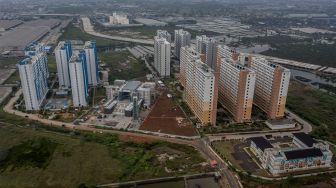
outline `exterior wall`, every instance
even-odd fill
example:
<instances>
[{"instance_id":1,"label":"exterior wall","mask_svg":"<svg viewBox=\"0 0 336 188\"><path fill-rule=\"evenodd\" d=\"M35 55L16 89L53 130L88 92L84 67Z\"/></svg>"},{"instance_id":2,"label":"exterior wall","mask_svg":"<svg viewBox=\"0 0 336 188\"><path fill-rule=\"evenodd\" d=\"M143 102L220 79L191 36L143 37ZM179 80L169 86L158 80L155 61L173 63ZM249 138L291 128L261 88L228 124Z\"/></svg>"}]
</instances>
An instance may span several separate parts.
<instances>
[{"instance_id":1,"label":"exterior wall","mask_svg":"<svg viewBox=\"0 0 336 188\"><path fill-rule=\"evenodd\" d=\"M191 36L189 32L182 30L175 30L174 34L175 40L175 46L174 53L177 58L180 59L180 51L181 47L187 46L190 45L191 40Z\"/></svg>"},{"instance_id":2,"label":"exterior wall","mask_svg":"<svg viewBox=\"0 0 336 188\"><path fill-rule=\"evenodd\" d=\"M169 77L170 75L170 62L171 56L170 58L171 51L171 47L170 43L164 38L156 37L154 39L154 66L157 71L161 77Z\"/></svg>"},{"instance_id":3,"label":"exterior wall","mask_svg":"<svg viewBox=\"0 0 336 188\"><path fill-rule=\"evenodd\" d=\"M18 66L21 82L26 109L27 110L39 110L41 105L44 100L49 89L48 86L48 78L49 74L47 64L47 57L45 52L40 51L36 51L36 54L23 60L24 61L19 62Z\"/></svg>"},{"instance_id":4,"label":"exterior wall","mask_svg":"<svg viewBox=\"0 0 336 188\"><path fill-rule=\"evenodd\" d=\"M222 59L220 67L219 90L219 101L231 114L236 122L243 122L250 121L251 117L253 99L256 76L253 70L251 70L240 65L228 59Z\"/></svg>"}]
</instances>

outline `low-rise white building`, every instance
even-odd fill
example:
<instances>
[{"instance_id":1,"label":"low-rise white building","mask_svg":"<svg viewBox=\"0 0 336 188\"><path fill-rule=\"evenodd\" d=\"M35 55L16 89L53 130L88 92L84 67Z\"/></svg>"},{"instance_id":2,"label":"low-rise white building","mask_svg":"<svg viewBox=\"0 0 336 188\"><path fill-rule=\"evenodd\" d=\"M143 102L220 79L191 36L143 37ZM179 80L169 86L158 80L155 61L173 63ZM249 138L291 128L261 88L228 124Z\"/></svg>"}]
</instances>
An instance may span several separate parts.
<instances>
[{"instance_id":1,"label":"low-rise white building","mask_svg":"<svg viewBox=\"0 0 336 188\"><path fill-rule=\"evenodd\" d=\"M321 142L316 141L308 135L304 133L294 133L292 146L286 147L277 147L273 145L267 140L263 137L258 137L250 138L251 142L250 149L257 157L261 162L262 167L270 172L271 174L276 175L299 171L309 170L323 168L327 168L331 167L331 162L333 154L329 149L329 145Z\"/></svg>"}]
</instances>

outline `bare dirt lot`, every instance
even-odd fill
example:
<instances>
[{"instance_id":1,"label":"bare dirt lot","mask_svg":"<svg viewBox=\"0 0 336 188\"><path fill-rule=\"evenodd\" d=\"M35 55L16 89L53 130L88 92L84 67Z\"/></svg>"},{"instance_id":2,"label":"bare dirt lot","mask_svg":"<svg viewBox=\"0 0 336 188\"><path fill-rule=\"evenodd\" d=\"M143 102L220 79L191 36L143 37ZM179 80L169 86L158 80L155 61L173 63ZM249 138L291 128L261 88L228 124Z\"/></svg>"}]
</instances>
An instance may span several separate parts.
<instances>
[{"instance_id":1,"label":"bare dirt lot","mask_svg":"<svg viewBox=\"0 0 336 188\"><path fill-rule=\"evenodd\" d=\"M186 117L182 110L172 100L172 99L167 97L168 92L163 92L157 100L152 109L152 110L144 121L139 130L143 130L163 133L170 134L186 136L198 136L197 131L193 128L191 123Z\"/></svg>"}]
</instances>

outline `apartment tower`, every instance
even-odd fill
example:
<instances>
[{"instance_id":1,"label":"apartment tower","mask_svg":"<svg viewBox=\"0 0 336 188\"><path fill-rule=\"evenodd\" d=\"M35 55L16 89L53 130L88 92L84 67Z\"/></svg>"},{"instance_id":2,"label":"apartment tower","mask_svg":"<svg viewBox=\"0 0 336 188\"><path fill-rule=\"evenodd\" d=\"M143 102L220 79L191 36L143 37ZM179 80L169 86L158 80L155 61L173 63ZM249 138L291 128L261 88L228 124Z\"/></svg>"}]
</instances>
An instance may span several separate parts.
<instances>
[{"instance_id":1,"label":"apartment tower","mask_svg":"<svg viewBox=\"0 0 336 188\"><path fill-rule=\"evenodd\" d=\"M189 64L195 64L197 60L201 59L201 57L200 53L197 52L194 48L189 46L186 46L181 48L180 66L180 74L179 79L182 86L185 87L186 83L186 66Z\"/></svg>"},{"instance_id":2,"label":"apartment tower","mask_svg":"<svg viewBox=\"0 0 336 188\"><path fill-rule=\"evenodd\" d=\"M290 78L290 70L280 66L272 63L262 58L258 57L253 59L249 58L248 65L251 69L255 71L256 75L256 84L254 100L254 104L260 108L267 113L269 119L276 119L284 117L286 100L287 96Z\"/></svg>"},{"instance_id":3,"label":"apartment tower","mask_svg":"<svg viewBox=\"0 0 336 188\"><path fill-rule=\"evenodd\" d=\"M180 59L180 51L181 47L182 47L190 45L191 41L191 34L187 31L185 31L181 29L179 30L175 30L174 34L175 46L174 53L177 58Z\"/></svg>"},{"instance_id":4,"label":"apartment tower","mask_svg":"<svg viewBox=\"0 0 336 188\"><path fill-rule=\"evenodd\" d=\"M17 65L19 71L21 83L25 104L26 110L30 111L33 110L39 110L48 92L48 79L49 75L47 61L47 56L43 49L45 45L41 44L37 44L34 48L36 50L29 51L25 51L27 56L24 60L20 61Z\"/></svg>"},{"instance_id":5,"label":"apartment tower","mask_svg":"<svg viewBox=\"0 0 336 188\"><path fill-rule=\"evenodd\" d=\"M88 83L91 86L97 86L99 81L99 74L98 59L97 55L96 42L94 41L87 41L86 43L85 41L84 49L86 56L87 69Z\"/></svg>"},{"instance_id":6,"label":"apartment tower","mask_svg":"<svg viewBox=\"0 0 336 188\"><path fill-rule=\"evenodd\" d=\"M69 70L69 62L72 55L72 49L71 42L69 41L60 41L58 45L55 50L55 55L57 68L57 72L59 84L60 89L61 88L70 88L71 86Z\"/></svg>"},{"instance_id":7,"label":"apartment tower","mask_svg":"<svg viewBox=\"0 0 336 188\"><path fill-rule=\"evenodd\" d=\"M157 30L157 35L155 35L161 38L165 38L170 44L172 42L171 35L168 31L164 30Z\"/></svg>"},{"instance_id":8,"label":"apartment tower","mask_svg":"<svg viewBox=\"0 0 336 188\"><path fill-rule=\"evenodd\" d=\"M69 66L71 83L72 92L73 104L76 107L86 106L88 105L87 101L88 93L88 74L87 69L86 54L84 50L80 50L78 51L74 51L72 56L70 60Z\"/></svg>"},{"instance_id":9,"label":"apartment tower","mask_svg":"<svg viewBox=\"0 0 336 188\"><path fill-rule=\"evenodd\" d=\"M196 116L203 125L215 125L216 121L217 108L218 88L214 72L209 66L205 64L199 59L194 62L190 62L186 64L186 74L185 97L185 101Z\"/></svg>"},{"instance_id":10,"label":"apartment tower","mask_svg":"<svg viewBox=\"0 0 336 188\"><path fill-rule=\"evenodd\" d=\"M157 71L161 77L169 77L170 75L170 70L171 50L171 45L166 39L161 37L155 36L154 39L154 66Z\"/></svg>"},{"instance_id":11,"label":"apartment tower","mask_svg":"<svg viewBox=\"0 0 336 188\"><path fill-rule=\"evenodd\" d=\"M248 68L243 65L244 62L231 60L233 58L222 58L219 69L220 69L219 88L218 100L231 114L236 122L246 122L251 120L251 115L253 103L254 90L255 86L256 79L256 75L254 71Z\"/></svg>"}]
</instances>

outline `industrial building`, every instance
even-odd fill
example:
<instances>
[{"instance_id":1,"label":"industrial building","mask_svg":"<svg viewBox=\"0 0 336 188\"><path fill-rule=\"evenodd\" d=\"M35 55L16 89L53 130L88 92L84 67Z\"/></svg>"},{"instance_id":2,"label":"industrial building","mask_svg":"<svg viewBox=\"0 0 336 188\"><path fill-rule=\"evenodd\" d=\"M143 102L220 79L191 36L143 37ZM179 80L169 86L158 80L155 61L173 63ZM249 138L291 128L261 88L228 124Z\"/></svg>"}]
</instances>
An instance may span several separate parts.
<instances>
[{"instance_id":1,"label":"industrial building","mask_svg":"<svg viewBox=\"0 0 336 188\"><path fill-rule=\"evenodd\" d=\"M174 53L177 58L180 59L180 53L181 47L187 46L190 45L191 41L191 34L187 31L185 31L181 29L179 30L175 30L174 33L175 46Z\"/></svg>"},{"instance_id":2,"label":"industrial building","mask_svg":"<svg viewBox=\"0 0 336 188\"><path fill-rule=\"evenodd\" d=\"M154 66L156 70L159 74L159 76L164 77L168 77L170 76L171 50L171 44L164 38L160 38L162 37L155 36L154 39Z\"/></svg>"},{"instance_id":3,"label":"industrial building","mask_svg":"<svg viewBox=\"0 0 336 188\"><path fill-rule=\"evenodd\" d=\"M109 16L109 23L112 25L128 25L129 23L129 18L128 20L127 15L123 14L117 14L115 11L112 16Z\"/></svg>"},{"instance_id":4,"label":"industrial building","mask_svg":"<svg viewBox=\"0 0 336 188\"><path fill-rule=\"evenodd\" d=\"M23 93L25 104L26 110L39 110L49 90L48 85L48 79L49 75L47 61L47 56L44 50L44 44L40 43L29 47L29 51L26 52L26 58L17 64L19 71L21 81L21 85Z\"/></svg>"},{"instance_id":5,"label":"industrial building","mask_svg":"<svg viewBox=\"0 0 336 188\"><path fill-rule=\"evenodd\" d=\"M333 155L329 148L329 145L322 142L318 142L305 133L293 133L293 139L291 143L285 143L286 147L284 147L284 144L278 143L271 143L263 137L256 137L250 138L251 143L250 145L250 149L255 156L259 159L263 168L267 170L273 175L287 174L292 172L325 168L331 167L331 161Z\"/></svg>"},{"instance_id":6,"label":"industrial building","mask_svg":"<svg viewBox=\"0 0 336 188\"><path fill-rule=\"evenodd\" d=\"M78 51L74 51L72 56L70 60L69 67L71 83L73 106L76 107L87 106L88 104L87 100L88 94L88 82L87 69L86 54L84 50L80 50Z\"/></svg>"},{"instance_id":7,"label":"industrial building","mask_svg":"<svg viewBox=\"0 0 336 188\"><path fill-rule=\"evenodd\" d=\"M57 72L59 84L60 89L61 88L70 88L71 86L70 76L69 69L69 62L72 55L72 46L70 41L61 41L55 49L55 55L57 68Z\"/></svg>"},{"instance_id":8,"label":"industrial building","mask_svg":"<svg viewBox=\"0 0 336 188\"><path fill-rule=\"evenodd\" d=\"M247 66L254 70L256 74L256 79L254 100L254 104L260 108L267 113L269 119L278 119L284 117L286 101L288 90L290 78L290 70L280 66L272 63L262 58L248 58Z\"/></svg>"},{"instance_id":9,"label":"industrial building","mask_svg":"<svg viewBox=\"0 0 336 188\"><path fill-rule=\"evenodd\" d=\"M250 121L251 117L253 102L254 91L256 79L256 75L254 71L244 66L244 62L235 61L230 58L222 58L219 69L220 71L219 84L219 94L218 100L231 114L236 122L243 122Z\"/></svg>"}]
</instances>

